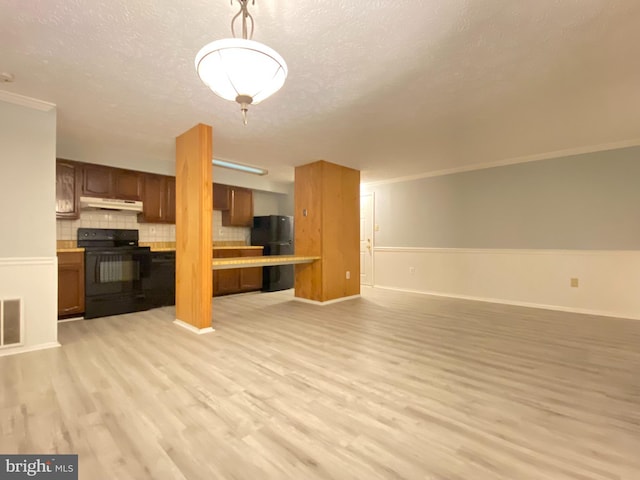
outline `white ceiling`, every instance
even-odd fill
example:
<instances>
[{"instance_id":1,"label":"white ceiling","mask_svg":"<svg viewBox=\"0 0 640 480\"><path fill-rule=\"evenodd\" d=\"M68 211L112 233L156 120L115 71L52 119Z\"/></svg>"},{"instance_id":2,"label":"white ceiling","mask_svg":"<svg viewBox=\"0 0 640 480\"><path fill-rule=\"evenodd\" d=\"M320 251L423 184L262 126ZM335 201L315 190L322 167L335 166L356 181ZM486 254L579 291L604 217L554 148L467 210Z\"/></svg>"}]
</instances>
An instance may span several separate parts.
<instances>
[{"instance_id":1,"label":"white ceiling","mask_svg":"<svg viewBox=\"0 0 640 480\"><path fill-rule=\"evenodd\" d=\"M363 180L371 181L529 157L565 150L587 150L615 144L635 144L640 137L640 3L636 0L280 0L259 0L249 9L256 21L255 39L277 50L289 64L289 77L281 92L249 110L249 126L243 127L238 106L214 96L199 80L192 61L204 43L230 36L230 20L239 7L228 0L1 0L0 5L0 72L14 73L15 83L0 84L1 89L52 102L58 105L58 155L83 161L125 159L134 169L136 162L173 162L175 137L199 122L214 126L214 156L269 168L277 179L292 179L292 166L323 159L363 170Z\"/></svg>"}]
</instances>

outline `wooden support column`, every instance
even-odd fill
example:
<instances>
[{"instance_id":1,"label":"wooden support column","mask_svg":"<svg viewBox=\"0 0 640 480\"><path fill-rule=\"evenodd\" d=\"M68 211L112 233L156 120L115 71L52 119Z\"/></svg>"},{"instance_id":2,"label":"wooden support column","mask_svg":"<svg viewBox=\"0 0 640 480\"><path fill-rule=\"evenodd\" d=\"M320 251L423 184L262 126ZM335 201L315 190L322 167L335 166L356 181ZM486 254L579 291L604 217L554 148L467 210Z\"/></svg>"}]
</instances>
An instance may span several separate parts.
<instances>
[{"instance_id":1,"label":"wooden support column","mask_svg":"<svg viewBox=\"0 0 640 480\"><path fill-rule=\"evenodd\" d=\"M360 171L323 161L319 161L295 168L295 255L322 256L321 260L310 264L296 265L295 276L295 296L300 299L316 302L324 302L356 296L360 295L360 260L359 256L360 222Z\"/></svg>"},{"instance_id":2,"label":"wooden support column","mask_svg":"<svg viewBox=\"0 0 640 480\"><path fill-rule=\"evenodd\" d=\"M213 331L212 326L212 127L200 124L176 138L176 319L175 323L199 334Z\"/></svg>"}]
</instances>

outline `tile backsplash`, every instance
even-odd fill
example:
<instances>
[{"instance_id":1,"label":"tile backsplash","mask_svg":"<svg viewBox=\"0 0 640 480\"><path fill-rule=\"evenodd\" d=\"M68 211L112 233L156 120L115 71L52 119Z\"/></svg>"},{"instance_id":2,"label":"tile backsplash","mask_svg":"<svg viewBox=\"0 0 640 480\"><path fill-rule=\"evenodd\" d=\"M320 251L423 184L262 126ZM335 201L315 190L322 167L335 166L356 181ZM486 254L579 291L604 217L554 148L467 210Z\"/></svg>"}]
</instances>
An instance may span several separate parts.
<instances>
[{"instance_id":1,"label":"tile backsplash","mask_svg":"<svg viewBox=\"0 0 640 480\"><path fill-rule=\"evenodd\" d=\"M138 223L137 214L117 211L93 210L81 211L80 219L76 220L57 220L56 224L57 228L57 240L77 240L77 228L101 228L124 229L135 229L139 230L139 237L141 242L152 242L175 241L175 225L143 223Z\"/></svg>"},{"instance_id":2,"label":"tile backsplash","mask_svg":"<svg viewBox=\"0 0 640 480\"><path fill-rule=\"evenodd\" d=\"M77 240L77 228L102 228L135 229L139 230L140 242L175 242L175 225L144 223L138 223L136 214L117 211L93 210L82 211L79 220L57 220L56 224L57 230L57 240ZM241 241L250 244L250 227L228 227L222 226L222 216L220 211L213 211L213 239L217 241Z\"/></svg>"},{"instance_id":3,"label":"tile backsplash","mask_svg":"<svg viewBox=\"0 0 640 480\"><path fill-rule=\"evenodd\" d=\"M246 227L230 227L222 226L222 212L214 209L213 214L213 226L212 224L213 238L216 241L244 241L246 245L250 244L250 228Z\"/></svg>"}]
</instances>

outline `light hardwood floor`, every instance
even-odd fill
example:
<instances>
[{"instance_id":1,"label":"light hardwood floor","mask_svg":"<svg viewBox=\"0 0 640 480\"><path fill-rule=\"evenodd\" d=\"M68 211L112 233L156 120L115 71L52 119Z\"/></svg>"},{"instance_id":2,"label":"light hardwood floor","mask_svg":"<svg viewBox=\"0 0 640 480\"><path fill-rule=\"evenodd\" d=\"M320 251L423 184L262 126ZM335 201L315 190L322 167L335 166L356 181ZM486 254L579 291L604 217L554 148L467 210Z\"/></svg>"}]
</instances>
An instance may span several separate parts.
<instances>
[{"instance_id":1,"label":"light hardwood floor","mask_svg":"<svg viewBox=\"0 0 640 480\"><path fill-rule=\"evenodd\" d=\"M363 298L323 307L294 302L291 291L220 298L214 300L215 333L196 336L172 324L173 308L59 325L62 348L0 358L0 453L79 453L80 479L436 479L441 480L640 479L640 322L572 314L371 289L364 289Z\"/></svg>"}]
</instances>

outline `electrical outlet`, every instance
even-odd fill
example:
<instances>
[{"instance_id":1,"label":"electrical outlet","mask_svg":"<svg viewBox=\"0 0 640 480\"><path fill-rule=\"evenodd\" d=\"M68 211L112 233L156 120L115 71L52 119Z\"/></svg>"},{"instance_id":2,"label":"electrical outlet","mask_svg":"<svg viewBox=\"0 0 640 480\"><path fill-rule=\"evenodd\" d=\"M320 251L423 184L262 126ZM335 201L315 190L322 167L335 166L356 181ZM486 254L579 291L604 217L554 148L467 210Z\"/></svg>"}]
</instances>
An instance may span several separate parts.
<instances>
[{"instance_id":1,"label":"electrical outlet","mask_svg":"<svg viewBox=\"0 0 640 480\"><path fill-rule=\"evenodd\" d=\"M150 226L150 232L151 234L155 234L156 233L156 229L153 225L151 228Z\"/></svg>"},{"instance_id":2,"label":"electrical outlet","mask_svg":"<svg viewBox=\"0 0 640 480\"><path fill-rule=\"evenodd\" d=\"M224 231L223 229L219 229L219 235L222 236L224 235Z\"/></svg>"},{"instance_id":3,"label":"electrical outlet","mask_svg":"<svg viewBox=\"0 0 640 480\"><path fill-rule=\"evenodd\" d=\"M412 275L416 274L415 273L415 267L409 267L409 273Z\"/></svg>"},{"instance_id":4,"label":"electrical outlet","mask_svg":"<svg viewBox=\"0 0 640 480\"><path fill-rule=\"evenodd\" d=\"M570 281L570 285L572 288L576 288L579 287L579 279L577 278L571 278Z\"/></svg>"},{"instance_id":5,"label":"electrical outlet","mask_svg":"<svg viewBox=\"0 0 640 480\"><path fill-rule=\"evenodd\" d=\"M347 280L350 279L350 271L346 271L346 278Z\"/></svg>"},{"instance_id":6,"label":"electrical outlet","mask_svg":"<svg viewBox=\"0 0 640 480\"><path fill-rule=\"evenodd\" d=\"M377 233L380 229L380 228L379 224L375 224L375 227L374 229Z\"/></svg>"}]
</instances>

